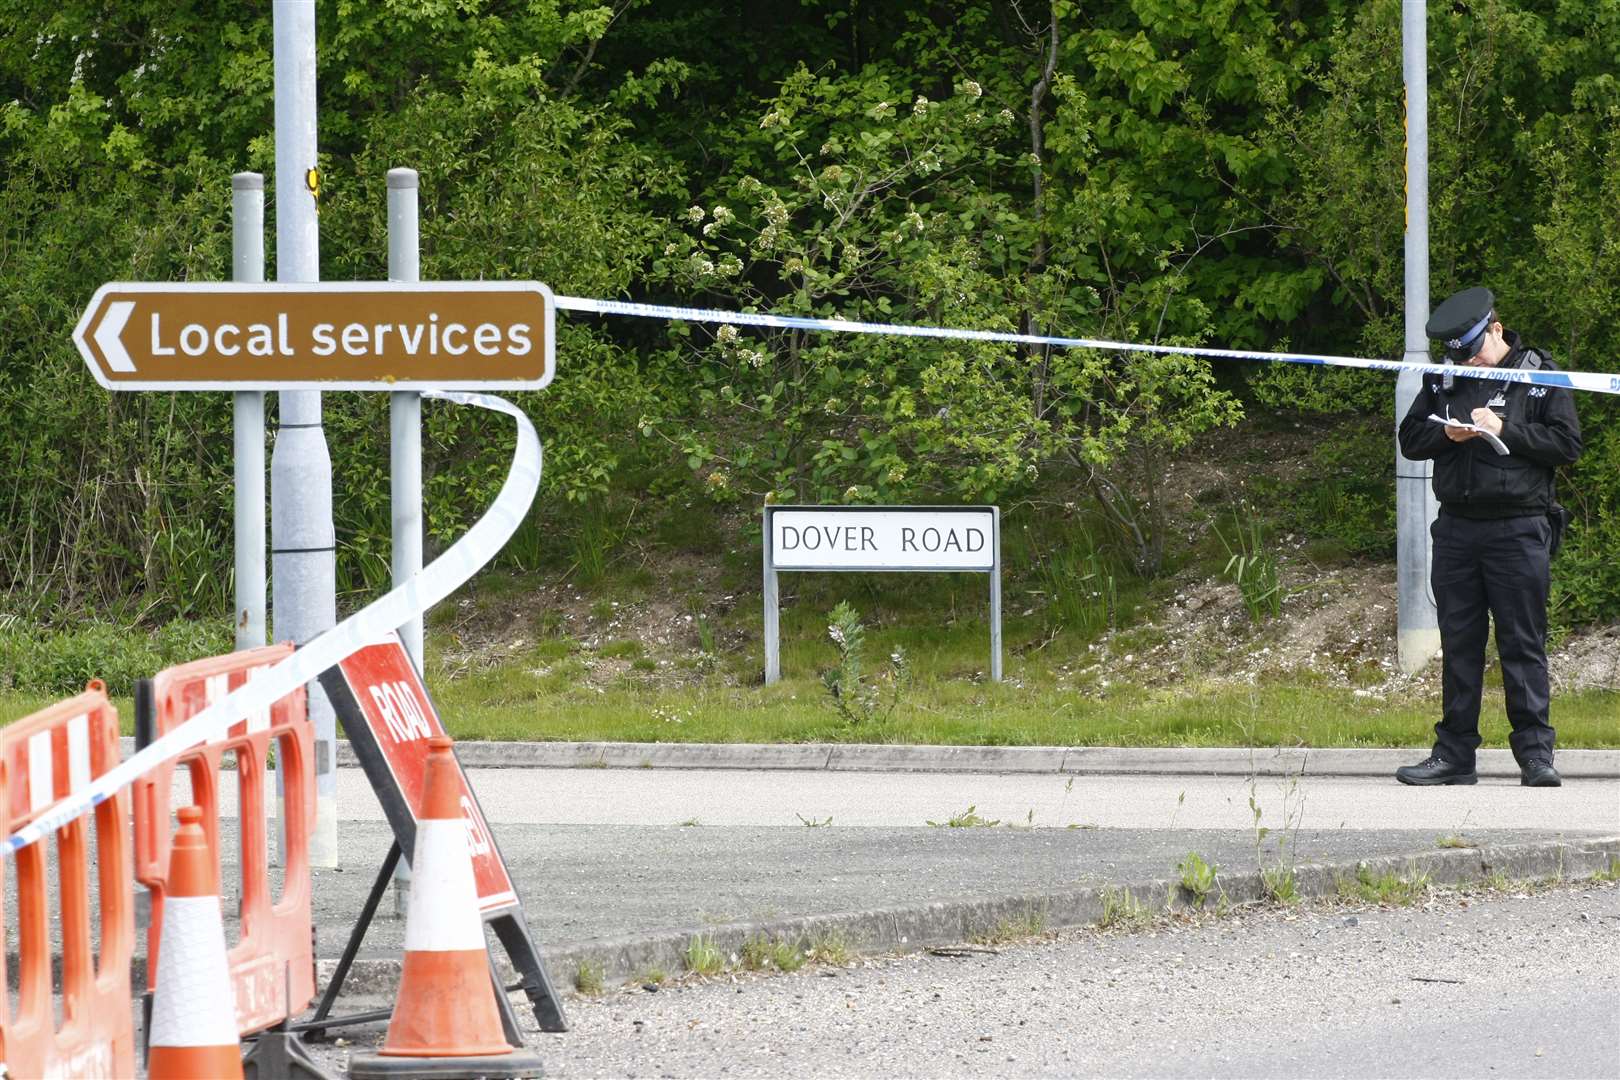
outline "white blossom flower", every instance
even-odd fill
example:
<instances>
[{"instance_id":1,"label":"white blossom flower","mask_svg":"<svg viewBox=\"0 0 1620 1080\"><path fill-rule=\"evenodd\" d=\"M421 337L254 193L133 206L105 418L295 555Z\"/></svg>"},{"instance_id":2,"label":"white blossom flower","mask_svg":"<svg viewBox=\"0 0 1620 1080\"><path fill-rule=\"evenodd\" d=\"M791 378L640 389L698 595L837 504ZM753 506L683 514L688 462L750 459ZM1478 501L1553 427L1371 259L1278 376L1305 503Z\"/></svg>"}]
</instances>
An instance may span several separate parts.
<instances>
[{"instance_id":1,"label":"white blossom flower","mask_svg":"<svg viewBox=\"0 0 1620 1080\"><path fill-rule=\"evenodd\" d=\"M711 216L716 223L723 225L728 224L735 220L735 216L729 208L723 205L716 205L711 212Z\"/></svg>"},{"instance_id":2,"label":"white blossom flower","mask_svg":"<svg viewBox=\"0 0 1620 1080\"><path fill-rule=\"evenodd\" d=\"M998 115L998 119L1003 123L1010 123L1014 122L1016 118L1014 114L1010 109L1003 108Z\"/></svg>"},{"instance_id":3,"label":"white blossom flower","mask_svg":"<svg viewBox=\"0 0 1620 1080\"><path fill-rule=\"evenodd\" d=\"M723 345L730 345L735 343L739 338L739 332L736 326L729 324L722 324L715 333L716 341Z\"/></svg>"},{"instance_id":4,"label":"white blossom flower","mask_svg":"<svg viewBox=\"0 0 1620 1080\"><path fill-rule=\"evenodd\" d=\"M858 500L861 497L860 488L856 485L850 485L843 494L844 501L851 502Z\"/></svg>"},{"instance_id":5,"label":"white blossom flower","mask_svg":"<svg viewBox=\"0 0 1620 1080\"><path fill-rule=\"evenodd\" d=\"M703 220L705 216L705 212L700 206L692 205L686 213L687 220L694 224Z\"/></svg>"},{"instance_id":6,"label":"white blossom flower","mask_svg":"<svg viewBox=\"0 0 1620 1080\"><path fill-rule=\"evenodd\" d=\"M922 116L926 114L930 104L928 99L923 95L919 94L914 101L913 108L914 115Z\"/></svg>"},{"instance_id":7,"label":"white blossom flower","mask_svg":"<svg viewBox=\"0 0 1620 1080\"><path fill-rule=\"evenodd\" d=\"M982 86L977 82L973 80L966 80L961 87L961 91L974 98L978 98L982 96L983 92Z\"/></svg>"}]
</instances>

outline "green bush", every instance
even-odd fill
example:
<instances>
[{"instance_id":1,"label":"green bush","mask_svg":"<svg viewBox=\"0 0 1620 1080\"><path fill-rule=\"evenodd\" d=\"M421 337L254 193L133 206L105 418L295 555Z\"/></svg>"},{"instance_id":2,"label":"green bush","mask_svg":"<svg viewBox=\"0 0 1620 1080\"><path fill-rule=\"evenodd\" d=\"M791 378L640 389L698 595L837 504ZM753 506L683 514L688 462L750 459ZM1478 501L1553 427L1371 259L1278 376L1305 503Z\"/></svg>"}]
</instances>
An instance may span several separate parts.
<instances>
[{"instance_id":1,"label":"green bush","mask_svg":"<svg viewBox=\"0 0 1620 1080\"><path fill-rule=\"evenodd\" d=\"M102 679L112 696L131 696L136 680L149 677L165 667L231 651L233 644L230 625L177 619L154 631L91 620L61 631L44 631L12 625L0 630L0 687L36 693L66 696L80 692L90 679Z\"/></svg>"}]
</instances>

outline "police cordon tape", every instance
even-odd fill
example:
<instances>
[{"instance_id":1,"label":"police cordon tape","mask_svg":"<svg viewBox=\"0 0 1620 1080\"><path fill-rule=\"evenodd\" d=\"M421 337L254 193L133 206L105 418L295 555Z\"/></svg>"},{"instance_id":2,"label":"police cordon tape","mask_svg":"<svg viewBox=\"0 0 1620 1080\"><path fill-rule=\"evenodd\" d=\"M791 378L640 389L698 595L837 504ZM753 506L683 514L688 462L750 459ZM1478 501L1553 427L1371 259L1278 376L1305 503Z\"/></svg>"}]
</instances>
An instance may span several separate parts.
<instances>
[{"instance_id":1,"label":"police cordon tape","mask_svg":"<svg viewBox=\"0 0 1620 1080\"><path fill-rule=\"evenodd\" d=\"M102 802L164 760L226 732L236 722L267 707L286 694L318 677L323 671L442 600L470 578L498 552L520 525L538 490L542 467L542 448L532 424L518 407L497 397L473 393L424 390L422 397L503 412L517 421L517 445L505 482L488 511L457 541L413 580L395 589L307 643L287 658L152 743L4 840L0 855L7 857L65 825Z\"/></svg>"},{"instance_id":2,"label":"police cordon tape","mask_svg":"<svg viewBox=\"0 0 1620 1080\"><path fill-rule=\"evenodd\" d=\"M467 533L411 582L394 590L306 644L290 657L159 739L2 842L0 857L8 857L97 805L161 761L225 732L235 722L267 706L375 639L425 611L465 582L494 556L516 530L538 490L543 457L538 437L523 411L500 398L474 393L423 391L423 397L485 408L512 416L518 424L518 446L505 483L491 508ZM1132 343L1096 339L730 311L556 295L557 309L591 314L827 332L944 339L1301 364L1370 370L1441 373L1620 395L1620 374L1487 368L1327 355Z\"/></svg>"},{"instance_id":3,"label":"police cordon tape","mask_svg":"<svg viewBox=\"0 0 1620 1080\"><path fill-rule=\"evenodd\" d=\"M1620 394L1620 374L1445 366L1425 362L1385 360L1317 354L1251 351L1188 346L1140 344L1104 340L927 326L879 323L705 309L564 296L554 297L558 309L594 314L816 331L933 338L1173 355L1186 355L1235 360L1255 360L1386 371L1412 370L1432 374L1447 373L1471 377Z\"/></svg>"}]
</instances>

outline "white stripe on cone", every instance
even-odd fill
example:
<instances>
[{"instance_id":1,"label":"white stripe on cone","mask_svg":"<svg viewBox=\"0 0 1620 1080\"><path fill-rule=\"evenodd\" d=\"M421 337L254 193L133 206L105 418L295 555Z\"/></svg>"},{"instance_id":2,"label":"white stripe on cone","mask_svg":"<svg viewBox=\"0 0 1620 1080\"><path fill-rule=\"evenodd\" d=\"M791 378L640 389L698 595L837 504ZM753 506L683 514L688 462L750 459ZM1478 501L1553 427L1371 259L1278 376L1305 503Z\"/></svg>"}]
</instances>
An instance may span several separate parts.
<instances>
[{"instance_id":1,"label":"white stripe on cone","mask_svg":"<svg viewBox=\"0 0 1620 1080\"><path fill-rule=\"evenodd\" d=\"M429 819L418 821L412 865L413 879L410 892L404 951L482 951L486 946L478 907L476 886L468 850L466 828L461 820Z\"/></svg>"},{"instance_id":2,"label":"white stripe on cone","mask_svg":"<svg viewBox=\"0 0 1620 1080\"><path fill-rule=\"evenodd\" d=\"M164 900L157 983L154 997L150 1046L180 1047L235 1046L238 1042L234 995L227 962L219 897L169 897Z\"/></svg>"}]
</instances>

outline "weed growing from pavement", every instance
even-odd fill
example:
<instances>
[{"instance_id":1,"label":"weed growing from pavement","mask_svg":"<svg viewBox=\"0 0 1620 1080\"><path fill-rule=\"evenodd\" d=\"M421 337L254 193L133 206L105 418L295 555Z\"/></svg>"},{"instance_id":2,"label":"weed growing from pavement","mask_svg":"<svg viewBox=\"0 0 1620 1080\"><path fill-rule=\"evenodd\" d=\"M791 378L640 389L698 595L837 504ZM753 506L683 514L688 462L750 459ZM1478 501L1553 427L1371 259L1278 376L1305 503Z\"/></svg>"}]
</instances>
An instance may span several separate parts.
<instances>
[{"instance_id":1,"label":"weed growing from pavement","mask_svg":"<svg viewBox=\"0 0 1620 1080\"><path fill-rule=\"evenodd\" d=\"M830 815L824 819L808 818L796 813L795 815L803 826L814 828L825 827L831 826L833 818Z\"/></svg>"},{"instance_id":2,"label":"weed growing from pavement","mask_svg":"<svg viewBox=\"0 0 1620 1080\"><path fill-rule=\"evenodd\" d=\"M1603 883L1620 881L1620 858L1611 856L1605 868L1593 873L1589 880L1594 883Z\"/></svg>"},{"instance_id":3,"label":"weed growing from pavement","mask_svg":"<svg viewBox=\"0 0 1620 1080\"><path fill-rule=\"evenodd\" d=\"M698 818L694 817L677 823L678 827L700 827L702 823Z\"/></svg>"},{"instance_id":4,"label":"weed growing from pavement","mask_svg":"<svg viewBox=\"0 0 1620 1080\"><path fill-rule=\"evenodd\" d=\"M1210 894L1218 887L1218 865L1207 861L1196 852L1189 852L1177 865L1182 890L1194 899L1199 907L1203 907Z\"/></svg>"},{"instance_id":5,"label":"weed growing from pavement","mask_svg":"<svg viewBox=\"0 0 1620 1080\"><path fill-rule=\"evenodd\" d=\"M583 995L591 996L600 995L604 988L604 970L599 966L582 960L577 966L574 976L574 982L576 990Z\"/></svg>"},{"instance_id":6,"label":"weed growing from pavement","mask_svg":"<svg viewBox=\"0 0 1620 1080\"><path fill-rule=\"evenodd\" d=\"M1269 867L1263 867L1260 872L1263 888L1267 896L1273 901L1284 906L1291 906L1300 902L1301 896L1292 865L1276 865Z\"/></svg>"},{"instance_id":7,"label":"weed growing from pavement","mask_svg":"<svg viewBox=\"0 0 1620 1080\"><path fill-rule=\"evenodd\" d=\"M640 985L660 986L669 980L668 973L661 968L654 967L646 970L633 981Z\"/></svg>"},{"instance_id":8,"label":"weed growing from pavement","mask_svg":"<svg viewBox=\"0 0 1620 1080\"><path fill-rule=\"evenodd\" d=\"M1366 863L1357 866L1354 876L1336 875L1336 888L1340 898L1397 906L1408 906L1423 900L1430 892L1430 878L1426 872L1416 872L1409 876L1401 875L1390 869L1375 873Z\"/></svg>"},{"instance_id":9,"label":"weed growing from pavement","mask_svg":"<svg viewBox=\"0 0 1620 1080\"><path fill-rule=\"evenodd\" d=\"M1444 849L1463 849L1475 847L1476 845L1460 834L1449 834L1437 838L1436 843L1437 847Z\"/></svg>"},{"instance_id":10,"label":"weed growing from pavement","mask_svg":"<svg viewBox=\"0 0 1620 1080\"><path fill-rule=\"evenodd\" d=\"M1103 929L1137 930L1146 927L1153 921L1153 917L1146 905L1137 899L1129 888L1117 889L1111 887L1101 890L1102 912L1095 925Z\"/></svg>"},{"instance_id":11,"label":"weed growing from pavement","mask_svg":"<svg viewBox=\"0 0 1620 1080\"><path fill-rule=\"evenodd\" d=\"M842 931L835 929L829 929L812 936L805 951L806 959L834 966L845 966L851 961L852 952Z\"/></svg>"},{"instance_id":12,"label":"weed growing from pavement","mask_svg":"<svg viewBox=\"0 0 1620 1080\"><path fill-rule=\"evenodd\" d=\"M970 805L966 810L951 817L942 822L930 820L926 822L929 826L955 828L994 827L1001 824L1000 819L988 819L976 814L976 805Z\"/></svg>"},{"instance_id":13,"label":"weed growing from pavement","mask_svg":"<svg viewBox=\"0 0 1620 1080\"><path fill-rule=\"evenodd\" d=\"M796 971L806 963L805 953L791 943L783 941L772 941L761 934L745 941L740 951L738 961L744 970L755 972L772 968L784 972Z\"/></svg>"},{"instance_id":14,"label":"weed growing from pavement","mask_svg":"<svg viewBox=\"0 0 1620 1080\"><path fill-rule=\"evenodd\" d=\"M714 944L712 938L704 935L697 935L690 940L684 955L684 961L687 972L702 976L711 976L721 972L725 965L725 957Z\"/></svg>"},{"instance_id":15,"label":"weed growing from pavement","mask_svg":"<svg viewBox=\"0 0 1620 1080\"><path fill-rule=\"evenodd\" d=\"M969 943L977 945L997 945L1039 937L1047 931L1048 917L1045 907L1029 906L1021 915L999 920L995 927L969 936Z\"/></svg>"},{"instance_id":16,"label":"weed growing from pavement","mask_svg":"<svg viewBox=\"0 0 1620 1080\"><path fill-rule=\"evenodd\" d=\"M1251 720L1244 728L1245 743L1249 748L1250 771L1248 781L1248 805L1251 812L1255 839L1256 862L1265 896L1279 904L1289 907L1301 900L1295 873L1298 831L1302 819L1305 798L1301 783L1308 758L1302 758L1298 770L1289 775L1283 791L1280 832L1278 840L1276 861L1268 866L1263 843L1273 830L1262 823L1263 811L1258 799L1258 767L1254 757L1256 742L1253 736L1258 704L1251 696Z\"/></svg>"}]
</instances>

